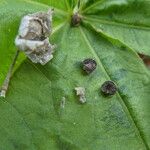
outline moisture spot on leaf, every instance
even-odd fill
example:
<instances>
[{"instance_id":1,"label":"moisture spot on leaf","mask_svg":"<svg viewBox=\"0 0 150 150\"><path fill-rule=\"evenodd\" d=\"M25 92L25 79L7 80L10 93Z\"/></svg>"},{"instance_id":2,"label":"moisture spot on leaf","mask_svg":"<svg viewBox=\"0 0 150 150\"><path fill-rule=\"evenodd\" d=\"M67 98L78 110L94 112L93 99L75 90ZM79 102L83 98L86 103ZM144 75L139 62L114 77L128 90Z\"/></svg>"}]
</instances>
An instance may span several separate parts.
<instances>
[{"instance_id":1,"label":"moisture spot on leaf","mask_svg":"<svg viewBox=\"0 0 150 150\"><path fill-rule=\"evenodd\" d=\"M62 97L60 104L61 109L62 108L65 108L65 104L66 98L64 97Z\"/></svg>"},{"instance_id":2,"label":"moisture spot on leaf","mask_svg":"<svg viewBox=\"0 0 150 150\"><path fill-rule=\"evenodd\" d=\"M109 96L114 95L117 91L117 87L114 82L110 81L106 81L102 84L101 89L101 91L104 95Z\"/></svg>"},{"instance_id":3,"label":"moisture spot on leaf","mask_svg":"<svg viewBox=\"0 0 150 150\"><path fill-rule=\"evenodd\" d=\"M122 45L120 48L122 49L120 50L126 50L127 49L126 46Z\"/></svg>"},{"instance_id":4,"label":"moisture spot on leaf","mask_svg":"<svg viewBox=\"0 0 150 150\"><path fill-rule=\"evenodd\" d=\"M77 87L75 88L76 94L78 97L79 95L79 100L81 103L85 103L86 101L85 92L85 88L83 87Z\"/></svg>"},{"instance_id":5,"label":"moisture spot on leaf","mask_svg":"<svg viewBox=\"0 0 150 150\"><path fill-rule=\"evenodd\" d=\"M97 64L95 60L94 59L88 58L89 59L85 59L83 62L83 70L88 74L92 73L96 68Z\"/></svg>"}]
</instances>

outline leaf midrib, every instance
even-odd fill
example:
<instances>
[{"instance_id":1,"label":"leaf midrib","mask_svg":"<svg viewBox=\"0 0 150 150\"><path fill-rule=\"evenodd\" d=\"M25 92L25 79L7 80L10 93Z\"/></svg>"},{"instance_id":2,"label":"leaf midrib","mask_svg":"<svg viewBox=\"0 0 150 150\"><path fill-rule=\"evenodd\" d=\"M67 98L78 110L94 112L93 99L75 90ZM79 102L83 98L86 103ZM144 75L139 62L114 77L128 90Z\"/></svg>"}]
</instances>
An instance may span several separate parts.
<instances>
[{"instance_id":1,"label":"leaf midrib","mask_svg":"<svg viewBox=\"0 0 150 150\"><path fill-rule=\"evenodd\" d=\"M144 144L147 150L149 149L148 144L146 142L145 137L144 139L142 132L141 134L140 128L137 124L136 121L133 116L131 111L128 109L128 105L125 101L121 95L119 91L118 90L117 94L120 101L121 105L123 109L126 113L130 121L132 121L132 123L135 127L136 129L135 131L140 138ZM83 37L85 41L89 47L89 48L97 61L97 62L103 71L105 73L108 80L111 80L111 76L109 74L107 70L102 63L100 59L95 51L92 47L91 43L90 42L86 36L82 28L80 26L80 30Z\"/></svg>"}]
</instances>

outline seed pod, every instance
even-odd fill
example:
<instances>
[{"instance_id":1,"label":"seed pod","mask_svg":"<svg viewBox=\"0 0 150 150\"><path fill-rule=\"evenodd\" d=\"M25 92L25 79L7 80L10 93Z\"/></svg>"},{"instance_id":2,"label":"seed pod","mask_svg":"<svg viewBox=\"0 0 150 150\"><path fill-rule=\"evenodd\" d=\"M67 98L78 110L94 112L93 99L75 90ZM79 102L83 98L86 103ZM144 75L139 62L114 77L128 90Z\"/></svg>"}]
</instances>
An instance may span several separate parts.
<instances>
[{"instance_id":1,"label":"seed pod","mask_svg":"<svg viewBox=\"0 0 150 150\"><path fill-rule=\"evenodd\" d=\"M106 81L102 84L101 89L102 93L105 95L109 96L113 95L117 92L117 88L114 82L110 81Z\"/></svg>"},{"instance_id":2,"label":"seed pod","mask_svg":"<svg viewBox=\"0 0 150 150\"><path fill-rule=\"evenodd\" d=\"M88 74L92 73L96 68L97 64L95 60L93 59L87 58L89 59L85 59L83 62L83 70Z\"/></svg>"}]
</instances>

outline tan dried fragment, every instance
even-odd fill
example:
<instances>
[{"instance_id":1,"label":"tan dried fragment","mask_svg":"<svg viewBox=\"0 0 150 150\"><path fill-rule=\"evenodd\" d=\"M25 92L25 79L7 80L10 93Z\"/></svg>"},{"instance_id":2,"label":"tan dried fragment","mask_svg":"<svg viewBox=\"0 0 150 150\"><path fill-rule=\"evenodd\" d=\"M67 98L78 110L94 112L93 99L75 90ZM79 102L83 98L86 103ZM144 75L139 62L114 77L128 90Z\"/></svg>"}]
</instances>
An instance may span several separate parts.
<instances>
[{"instance_id":1,"label":"tan dried fragment","mask_svg":"<svg viewBox=\"0 0 150 150\"><path fill-rule=\"evenodd\" d=\"M85 92L85 88L83 87L77 87L75 88L76 94L78 97L79 95L79 100L81 103L85 103L86 101Z\"/></svg>"},{"instance_id":2,"label":"tan dried fragment","mask_svg":"<svg viewBox=\"0 0 150 150\"><path fill-rule=\"evenodd\" d=\"M23 17L20 25L18 34L15 40L15 43L18 48L20 51L24 51L27 56L32 62L37 63L44 65L53 58L53 56L52 54L55 47L55 46L50 44L49 40L48 36L49 37L52 31L52 27L51 26L52 22L52 18L53 10L49 10L48 12L40 12L32 14L29 14Z\"/></svg>"},{"instance_id":3,"label":"tan dried fragment","mask_svg":"<svg viewBox=\"0 0 150 150\"><path fill-rule=\"evenodd\" d=\"M64 97L62 97L60 104L61 109L62 108L66 108L65 107L66 98Z\"/></svg>"}]
</instances>

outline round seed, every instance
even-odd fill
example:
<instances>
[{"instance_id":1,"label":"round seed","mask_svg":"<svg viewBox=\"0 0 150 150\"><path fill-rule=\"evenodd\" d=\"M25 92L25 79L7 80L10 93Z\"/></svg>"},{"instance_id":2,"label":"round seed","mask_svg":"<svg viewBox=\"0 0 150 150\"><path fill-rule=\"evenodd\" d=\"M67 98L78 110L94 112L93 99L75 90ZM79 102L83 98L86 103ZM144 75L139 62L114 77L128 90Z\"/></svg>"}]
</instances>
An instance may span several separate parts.
<instances>
[{"instance_id":1,"label":"round seed","mask_svg":"<svg viewBox=\"0 0 150 150\"><path fill-rule=\"evenodd\" d=\"M106 81L102 84L101 89L102 93L105 95L109 96L114 95L117 91L117 87L114 82L110 81Z\"/></svg>"},{"instance_id":2,"label":"round seed","mask_svg":"<svg viewBox=\"0 0 150 150\"><path fill-rule=\"evenodd\" d=\"M77 13L76 13L72 16L71 25L77 27L75 26L79 26L81 22L81 18L79 14Z\"/></svg>"},{"instance_id":3,"label":"round seed","mask_svg":"<svg viewBox=\"0 0 150 150\"><path fill-rule=\"evenodd\" d=\"M97 64L95 60L93 59L87 58L89 59L85 59L83 62L83 70L88 74L92 73L96 68Z\"/></svg>"}]
</instances>

